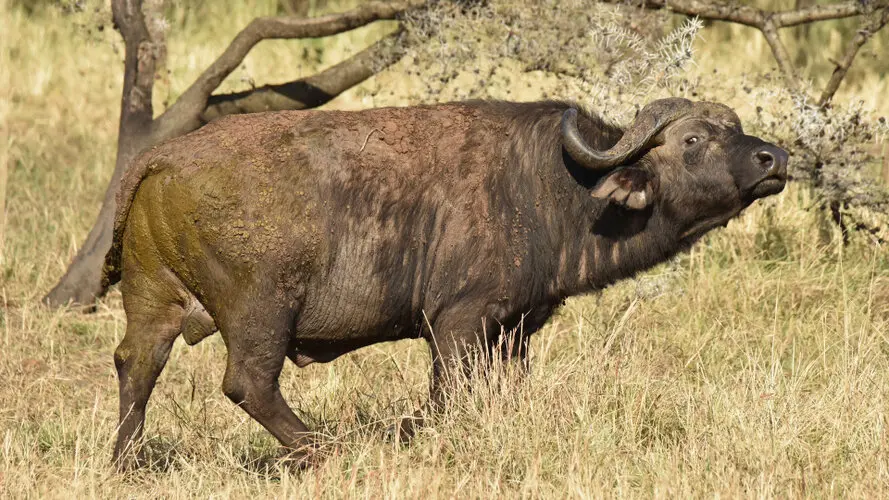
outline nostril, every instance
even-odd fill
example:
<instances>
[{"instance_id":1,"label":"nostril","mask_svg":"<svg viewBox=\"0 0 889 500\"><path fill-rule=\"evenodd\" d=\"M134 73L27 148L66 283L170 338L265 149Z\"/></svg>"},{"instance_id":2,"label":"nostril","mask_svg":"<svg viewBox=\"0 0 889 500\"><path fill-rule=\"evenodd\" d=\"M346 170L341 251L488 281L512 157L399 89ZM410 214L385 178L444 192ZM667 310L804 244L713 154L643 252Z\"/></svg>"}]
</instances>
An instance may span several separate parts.
<instances>
[{"instance_id":1,"label":"nostril","mask_svg":"<svg viewBox=\"0 0 889 500\"><path fill-rule=\"evenodd\" d=\"M758 152L754 155L756 160L762 167L766 169L770 169L775 163L775 158L773 154L765 150L763 150Z\"/></svg>"}]
</instances>

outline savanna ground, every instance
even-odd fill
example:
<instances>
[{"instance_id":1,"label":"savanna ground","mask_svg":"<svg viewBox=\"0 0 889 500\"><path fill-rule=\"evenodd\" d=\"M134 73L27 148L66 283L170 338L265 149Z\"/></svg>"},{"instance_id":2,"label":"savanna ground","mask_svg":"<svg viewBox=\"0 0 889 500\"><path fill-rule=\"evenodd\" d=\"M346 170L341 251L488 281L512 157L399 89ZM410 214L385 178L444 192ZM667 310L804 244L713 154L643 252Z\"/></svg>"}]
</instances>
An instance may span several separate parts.
<instances>
[{"instance_id":1,"label":"savanna ground","mask_svg":"<svg viewBox=\"0 0 889 500\"><path fill-rule=\"evenodd\" d=\"M799 183L756 206L676 260L597 295L571 299L532 343L532 374L523 382L506 373L460 397L408 447L383 440L380 430L426 399L429 356L419 341L369 347L327 364L285 368L280 385L298 413L336 445L328 459L313 470L299 474L273 464L278 443L220 392L225 350L218 335L191 349L178 342L149 406L147 432L150 467L129 477L115 474L109 465L117 418L117 383L111 355L126 327L118 292L107 295L94 314L43 308L37 302L64 270L93 221L113 164L122 68L122 44L110 25L98 32L89 11L70 15L52 6L26 14L19 4L2 4L0 158L9 162L0 246L0 497L246 497L250 496L377 497L823 496L886 497L889 492L889 250L862 236L844 246L836 227L815 209L815 194ZM158 107L184 89L253 15L274 13L273 1L250 7L199 2L194 7L169 9L168 68L156 94ZM269 82L284 81L337 61L381 36L384 28L374 26L324 41L261 43L227 84L229 89L248 87L250 78ZM751 69L773 64L758 33L716 25L701 31L692 72L706 79L716 67L723 87L742 87ZM889 59L884 39L862 59L837 98L887 113L887 69L875 67ZM398 65L328 104L331 109L410 103L408 89L422 79ZM493 80L491 93L522 99L539 98L550 77L537 72ZM747 120L757 103L741 91L724 97ZM839 35L825 30L820 50L835 54L843 47ZM807 76L821 78L829 66L806 65ZM805 55L806 42L790 46Z\"/></svg>"}]
</instances>

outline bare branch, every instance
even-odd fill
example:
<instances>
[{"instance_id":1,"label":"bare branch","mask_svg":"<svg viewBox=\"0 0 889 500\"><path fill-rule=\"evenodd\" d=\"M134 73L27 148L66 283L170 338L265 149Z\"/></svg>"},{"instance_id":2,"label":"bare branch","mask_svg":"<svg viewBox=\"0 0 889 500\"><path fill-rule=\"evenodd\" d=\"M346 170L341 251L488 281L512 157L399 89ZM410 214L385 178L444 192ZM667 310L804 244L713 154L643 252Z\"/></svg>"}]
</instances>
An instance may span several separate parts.
<instances>
[{"instance_id":1,"label":"bare branch","mask_svg":"<svg viewBox=\"0 0 889 500\"><path fill-rule=\"evenodd\" d=\"M819 100L819 106L825 106L831 100L838 89L847 72L851 66L859 50L872 36L886 25L889 20L889 7L884 7L881 11L877 11L867 17L862 21L861 26L847 46L846 51L843 57L837 65Z\"/></svg>"},{"instance_id":2,"label":"bare branch","mask_svg":"<svg viewBox=\"0 0 889 500\"><path fill-rule=\"evenodd\" d=\"M752 27L761 28L765 17L762 10L744 5L726 4L717 4L695 0L664 0L664 7L669 10L678 13L689 15L696 15L707 19L727 21L747 25Z\"/></svg>"},{"instance_id":3,"label":"bare branch","mask_svg":"<svg viewBox=\"0 0 889 500\"><path fill-rule=\"evenodd\" d=\"M167 111L156 120L155 126L161 137L172 137L193 129L200 125L200 115L204 110L211 94L240 63L253 47L259 42L266 39L291 39L323 37L345 32L378 20L395 19L397 15L418 4L417 0L404 0L392 2L371 2L351 11L314 18L267 17L255 19L237 35L221 56L207 68Z\"/></svg>"},{"instance_id":4,"label":"bare branch","mask_svg":"<svg viewBox=\"0 0 889 500\"><path fill-rule=\"evenodd\" d=\"M799 90L801 87L800 82L792 62L776 28L771 18L766 18L760 29L771 49L777 63L782 72L789 87L793 90Z\"/></svg>"},{"instance_id":5,"label":"bare branch","mask_svg":"<svg viewBox=\"0 0 889 500\"><path fill-rule=\"evenodd\" d=\"M853 1L827 5L818 5L797 10L792 10L779 12L773 15L773 20L777 28L790 27L813 22L858 16L866 13L868 8L865 2Z\"/></svg>"},{"instance_id":6,"label":"bare branch","mask_svg":"<svg viewBox=\"0 0 889 500\"><path fill-rule=\"evenodd\" d=\"M666 9L679 14L694 15L707 19L732 22L760 28L767 17L770 17L776 29L784 28L812 22L852 17L864 14L876 7L880 8L885 2L881 0L875 1L870 5L866 2L850 1L827 5L821 5L795 10L788 10L775 12L767 11L744 5L712 3L700 0L643 0L639 3L622 0L602 0L606 3L613 3L635 5L649 9Z\"/></svg>"},{"instance_id":7,"label":"bare branch","mask_svg":"<svg viewBox=\"0 0 889 500\"><path fill-rule=\"evenodd\" d=\"M201 121L205 123L225 115L277 110L296 110L317 107L329 101L343 92L369 78L382 69L400 60L401 53L391 47L401 34L399 30L351 57L313 76L283 84L268 85L252 90L227 94L213 95L208 99L207 106L201 116Z\"/></svg>"},{"instance_id":8,"label":"bare branch","mask_svg":"<svg viewBox=\"0 0 889 500\"><path fill-rule=\"evenodd\" d=\"M654 10L665 9L680 14L699 16L706 19L734 22L754 27L758 27L761 22L762 11L753 7L731 4L717 4L696 0L644 0L638 1L616 0L602 0L603 3L618 4L633 6Z\"/></svg>"}]
</instances>

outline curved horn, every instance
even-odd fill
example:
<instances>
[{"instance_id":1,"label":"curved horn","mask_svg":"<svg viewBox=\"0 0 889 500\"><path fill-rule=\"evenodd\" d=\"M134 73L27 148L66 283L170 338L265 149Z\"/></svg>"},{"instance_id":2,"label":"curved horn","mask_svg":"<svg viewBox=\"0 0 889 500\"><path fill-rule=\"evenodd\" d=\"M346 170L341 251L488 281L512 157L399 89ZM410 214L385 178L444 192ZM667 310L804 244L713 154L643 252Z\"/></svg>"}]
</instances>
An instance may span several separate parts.
<instances>
[{"instance_id":1,"label":"curved horn","mask_svg":"<svg viewBox=\"0 0 889 500\"><path fill-rule=\"evenodd\" d=\"M594 170L611 168L622 164L642 149L667 125L688 112L692 105L691 101L681 98L668 98L651 102L642 109L632 124L614 146L606 151L599 151L589 146L580 133L577 124L577 110L571 107L563 113L561 124L561 130L564 147L571 157L581 165Z\"/></svg>"}]
</instances>

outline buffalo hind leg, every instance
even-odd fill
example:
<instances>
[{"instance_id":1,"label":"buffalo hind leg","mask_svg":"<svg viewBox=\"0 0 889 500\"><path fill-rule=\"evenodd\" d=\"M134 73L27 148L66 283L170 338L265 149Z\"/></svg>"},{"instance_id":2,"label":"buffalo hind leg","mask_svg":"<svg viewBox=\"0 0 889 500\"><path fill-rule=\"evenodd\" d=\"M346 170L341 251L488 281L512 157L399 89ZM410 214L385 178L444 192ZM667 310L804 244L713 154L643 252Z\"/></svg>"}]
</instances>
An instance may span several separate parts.
<instances>
[{"instance_id":1,"label":"buffalo hind leg","mask_svg":"<svg viewBox=\"0 0 889 500\"><path fill-rule=\"evenodd\" d=\"M117 439L112 460L120 471L130 470L140 466L141 458L140 442L144 428L146 407L156 382L166 363L174 341L180 332L180 325L183 312L180 306L171 303L157 308L147 305L141 301L135 305L125 297L125 304L127 311L127 325L125 337L115 351L114 358L119 380L119 408L120 414Z\"/></svg>"},{"instance_id":2,"label":"buffalo hind leg","mask_svg":"<svg viewBox=\"0 0 889 500\"><path fill-rule=\"evenodd\" d=\"M230 325L220 325L220 329L226 342L228 350L228 359L223 385L224 394L264 427L286 448L301 467L309 465L312 459L314 440L306 425L296 416L281 394L278 380L288 351L289 332L284 321L270 322L267 315L264 320L240 322Z\"/></svg>"}]
</instances>

